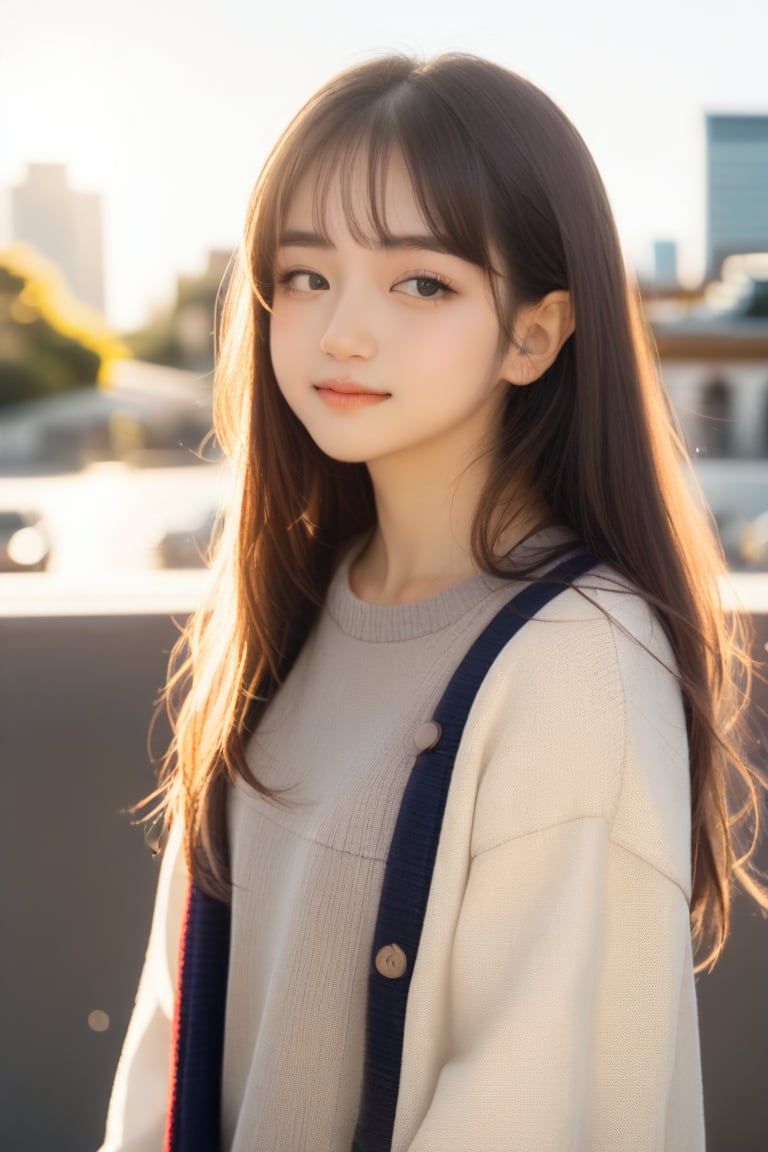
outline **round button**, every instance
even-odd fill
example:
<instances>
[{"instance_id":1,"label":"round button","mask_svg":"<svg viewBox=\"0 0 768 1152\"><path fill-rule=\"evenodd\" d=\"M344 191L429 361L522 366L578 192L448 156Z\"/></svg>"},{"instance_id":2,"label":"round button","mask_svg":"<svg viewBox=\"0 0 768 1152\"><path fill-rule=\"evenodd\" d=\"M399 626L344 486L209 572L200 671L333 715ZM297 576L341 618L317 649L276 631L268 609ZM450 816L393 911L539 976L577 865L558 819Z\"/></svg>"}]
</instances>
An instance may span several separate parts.
<instances>
[{"instance_id":1,"label":"round button","mask_svg":"<svg viewBox=\"0 0 768 1152\"><path fill-rule=\"evenodd\" d=\"M428 721L421 724L415 732L413 738L415 746L419 752L427 751L435 747L441 738L442 732L440 724L435 721Z\"/></svg>"},{"instance_id":2,"label":"round button","mask_svg":"<svg viewBox=\"0 0 768 1152\"><path fill-rule=\"evenodd\" d=\"M381 975L390 979L396 979L403 975L407 968L407 958L404 952L395 942L381 948L377 953L375 959L375 967Z\"/></svg>"}]
</instances>

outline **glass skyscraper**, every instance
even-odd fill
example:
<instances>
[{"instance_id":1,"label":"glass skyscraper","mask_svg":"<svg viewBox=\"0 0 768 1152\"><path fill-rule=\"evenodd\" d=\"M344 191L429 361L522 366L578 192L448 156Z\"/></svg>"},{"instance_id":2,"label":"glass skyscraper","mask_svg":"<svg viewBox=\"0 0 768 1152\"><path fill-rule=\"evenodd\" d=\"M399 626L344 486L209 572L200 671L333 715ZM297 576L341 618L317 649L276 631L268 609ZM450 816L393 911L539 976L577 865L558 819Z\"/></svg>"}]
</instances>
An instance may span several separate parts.
<instances>
[{"instance_id":1,"label":"glass skyscraper","mask_svg":"<svg viewBox=\"0 0 768 1152\"><path fill-rule=\"evenodd\" d=\"M707 275L717 277L725 258L729 255L768 251L768 115L745 115L709 114L707 120Z\"/></svg>"}]
</instances>

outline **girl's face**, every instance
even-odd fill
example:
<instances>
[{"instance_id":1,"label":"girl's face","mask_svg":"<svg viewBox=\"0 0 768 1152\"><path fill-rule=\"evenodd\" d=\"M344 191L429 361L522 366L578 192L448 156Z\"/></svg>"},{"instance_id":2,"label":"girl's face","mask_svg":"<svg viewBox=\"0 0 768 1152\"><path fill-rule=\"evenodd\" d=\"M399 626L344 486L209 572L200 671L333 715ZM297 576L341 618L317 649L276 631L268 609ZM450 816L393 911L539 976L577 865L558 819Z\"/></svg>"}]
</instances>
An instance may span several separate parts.
<instances>
[{"instance_id":1,"label":"girl's face","mask_svg":"<svg viewBox=\"0 0 768 1152\"><path fill-rule=\"evenodd\" d=\"M338 185L331 188L326 207L327 242L318 235L313 223L313 181L311 173L299 184L289 206L276 257L275 284L270 333L271 356L277 382L286 401L322 451L339 461L372 464L385 460L408 460L427 465L437 452L461 468L476 454L496 421L505 386L499 366L500 325L485 270L441 249L424 222L402 160L395 157L388 168L384 202L387 239L383 244L372 227L362 243L351 234L343 209ZM367 195L363 165L353 207L357 220L367 220Z\"/></svg>"}]
</instances>

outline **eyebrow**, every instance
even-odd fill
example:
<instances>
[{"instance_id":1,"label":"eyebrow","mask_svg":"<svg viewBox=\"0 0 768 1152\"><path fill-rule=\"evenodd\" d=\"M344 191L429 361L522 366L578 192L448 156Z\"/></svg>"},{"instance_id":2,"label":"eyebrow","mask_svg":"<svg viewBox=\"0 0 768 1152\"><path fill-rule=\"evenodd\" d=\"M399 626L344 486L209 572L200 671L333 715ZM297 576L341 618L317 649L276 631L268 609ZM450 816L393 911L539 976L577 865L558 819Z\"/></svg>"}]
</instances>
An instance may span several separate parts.
<instances>
[{"instance_id":1,"label":"eyebrow","mask_svg":"<svg viewBox=\"0 0 768 1152\"><path fill-rule=\"evenodd\" d=\"M426 250L449 255L453 254L445 244L431 233L415 234L387 234L374 240L369 246L377 250L389 251L404 250ZM314 231L289 230L281 234L278 241L278 247L287 247L292 246L331 250L336 247L327 239Z\"/></svg>"}]
</instances>

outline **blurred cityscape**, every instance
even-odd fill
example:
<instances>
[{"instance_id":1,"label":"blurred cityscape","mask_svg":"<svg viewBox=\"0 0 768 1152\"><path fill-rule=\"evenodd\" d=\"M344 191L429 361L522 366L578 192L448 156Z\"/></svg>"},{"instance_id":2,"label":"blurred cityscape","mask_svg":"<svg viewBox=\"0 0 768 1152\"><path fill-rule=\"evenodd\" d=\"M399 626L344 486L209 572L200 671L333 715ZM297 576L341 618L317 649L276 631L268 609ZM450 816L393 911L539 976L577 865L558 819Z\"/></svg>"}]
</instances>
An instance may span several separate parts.
<instances>
[{"instance_id":1,"label":"blurred cityscape","mask_svg":"<svg viewBox=\"0 0 768 1152\"><path fill-rule=\"evenodd\" d=\"M53 576L72 583L107 574L202 568L214 514L226 491L227 472L210 437L214 310L217 293L226 276L230 253L213 250L199 276L179 276L175 299L136 332L114 334L105 325L101 204L98 194L72 189L64 164L30 164L25 179L10 191L12 245L0 258L0 571ZM668 389L732 570L768 572L768 115L711 115L706 117L706 278L697 288L683 287L678 280L676 241L662 238L655 243L653 273L640 287Z\"/></svg>"}]
</instances>

